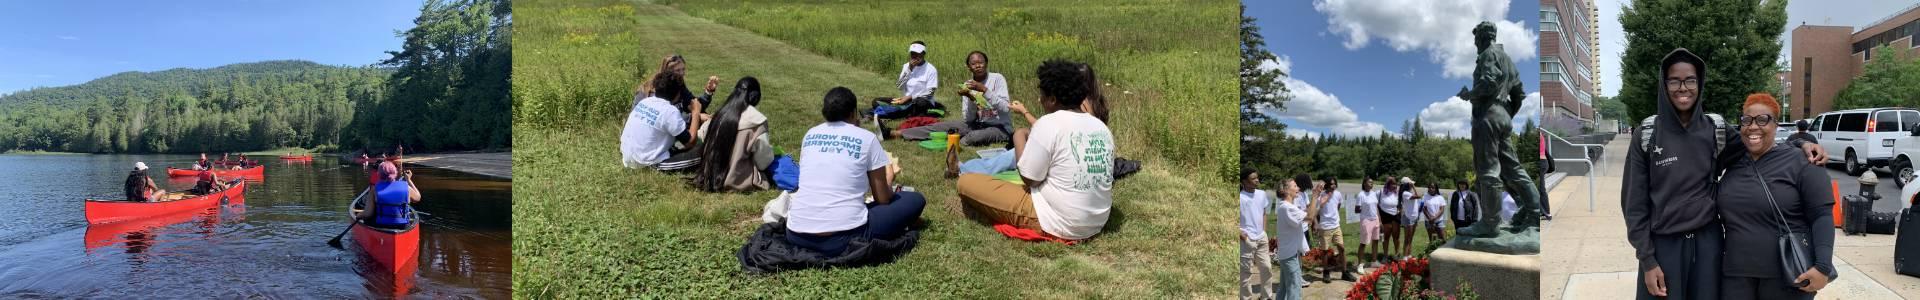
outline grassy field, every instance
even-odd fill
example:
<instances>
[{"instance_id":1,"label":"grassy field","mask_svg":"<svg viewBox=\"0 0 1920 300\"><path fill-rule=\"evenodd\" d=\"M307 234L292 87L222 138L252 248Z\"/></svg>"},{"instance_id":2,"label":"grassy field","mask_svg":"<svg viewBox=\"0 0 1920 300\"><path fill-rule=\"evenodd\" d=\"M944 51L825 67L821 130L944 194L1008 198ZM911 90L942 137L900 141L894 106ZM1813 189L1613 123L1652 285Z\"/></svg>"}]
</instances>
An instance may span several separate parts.
<instances>
[{"instance_id":1,"label":"grassy field","mask_svg":"<svg viewBox=\"0 0 1920 300\"><path fill-rule=\"evenodd\" d=\"M1144 170L1115 184L1115 214L1104 233L1087 243L1073 247L1012 241L963 216L951 182L940 176L941 155L898 140L883 144L908 168L898 179L928 195L927 228L918 248L896 263L867 268L789 272L768 276L744 275L733 255L757 223L763 203L778 193L712 194L693 191L678 177L647 170L626 170L618 164L617 136L639 77L670 51L688 57L690 77L720 76L727 87L740 76L759 76L765 96L759 109L769 115L774 144L796 150L803 131L819 122L819 99L829 87L846 85L864 98L891 95L897 63L891 67L805 46L804 39L867 41L869 34L840 31L843 25L812 19L782 23L822 32L790 38L738 28L691 16L669 6L613 1L519 1L516 5L515 109L515 182L515 297L599 298L630 295L702 298L826 298L906 296L924 298L1224 298L1234 295L1235 267L1232 185L1214 174L1220 161L1234 162L1238 150L1213 146L1235 122L1229 103L1234 96L1231 4L1194 8L1192 4L1096 4L1107 12L1174 9L1159 17L1183 18L1191 24L1218 23L1218 41L1198 48L1216 48L1210 58L1172 53L1176 48L1127 49L1093 42L1132 39L1154 31L1131 25L1115 30L1086 27L1142 18L1131 14L1084 16L1086 23L1040 18L1070 16L1054 10L1013 5L994 14L1042 14L1025 22L1062 24L1062 35L1093 44L1080 59L1094 62L1112 95L1120 156L1144 161ZM993 57L993 67L1013 80L1015 98L1037 108L1031 78L1036 59L1023 61L1010 44ZM959 75L963 43L927 38L937 51L932 58L950 78ZM1176 159L1164 142L1207 153ZM909 40L872 40L873 47L897 51ZM1186 142L1157 141L1158 130L1193 139ZM974 5L934 3L923 11ZM1196 110L1148 109L1186 103ZM1137 66L1118 57L1156 66ZM927 24L952 23L945 17ZM1026 35L1016 31L990 35ZM1127 72L1163 72L1128 76Z\"/></svg>"}]
</instances>

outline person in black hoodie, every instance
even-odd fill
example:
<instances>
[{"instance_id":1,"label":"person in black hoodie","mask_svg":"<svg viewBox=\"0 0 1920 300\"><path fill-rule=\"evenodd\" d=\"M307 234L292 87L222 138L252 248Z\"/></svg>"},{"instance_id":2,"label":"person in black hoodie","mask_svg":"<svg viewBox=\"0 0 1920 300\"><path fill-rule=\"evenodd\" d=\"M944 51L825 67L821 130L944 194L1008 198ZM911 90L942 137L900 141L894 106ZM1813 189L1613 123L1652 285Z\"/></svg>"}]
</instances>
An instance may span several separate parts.
<instances>
[{"instance_id":1,"label":"person in black hoodie","mask_svg":"<svg viewBox=\"0 0 1920 300\"><path fill-rule=\"evenodd\" d=\"M1837 277L1831 261L1835 232L1817 224L1832 224L1833 199L1827 170L1800 162L1800 153L1775 144L1773 138L1778 125L1773 121L1779 110L1779 103L1767 93L1757 93L1747 97L1739 123L1741 142L1750 153L1729 164L1717 190L1717 210L1725 222L1726 243L1720 294L1726 299L1813 299L1815 293ZM1808 267L1785 274L1777 241L1783 230L1805 234Z\"/></svg>"},{"instance_id":2,"label":"person in black hoodie","mask_svg":"<svg viewBox=\"0 0 1920 300\"><path fill-rule=\"evenodd\" d=\"M1638 298L1720 299L1721 257L1725 238L1712 190L1723 167L1747 152L1741 142L1726 143L1734 134L1720 116L1703 111L1701 94L1709 72L1702 58L1681 47L1662 58L1658 88L1665 88L1656 94L1657 115L1646 118L1632 134L1622 187L1622 205L1629 238L1639 262ZM1789 143L1802 148L1811 164L1822 165L1826 159L1824 150L1814 143Z\"/></svg>"}]
</instances>

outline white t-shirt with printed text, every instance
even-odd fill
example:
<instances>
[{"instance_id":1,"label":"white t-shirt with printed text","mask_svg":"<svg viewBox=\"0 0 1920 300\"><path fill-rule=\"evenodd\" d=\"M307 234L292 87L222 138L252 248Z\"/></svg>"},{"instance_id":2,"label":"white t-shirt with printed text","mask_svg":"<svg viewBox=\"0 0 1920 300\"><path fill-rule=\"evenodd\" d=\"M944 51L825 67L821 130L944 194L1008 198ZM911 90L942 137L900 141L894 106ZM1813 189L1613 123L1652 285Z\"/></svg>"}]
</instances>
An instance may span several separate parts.
<instances>
[{"instance_id":1,"label":"white t-shirt with printed text","mask_svg":"<svg viewBox=\"0 0 1920 300\"><path fill-rule=\"evenodd\" d=\"M620 150L622 154L622 164L628 168L651 167L667 159L675 137L684 132L689 124L667 100L656 97L647 97L637 103L631 110L620 137Z\"/></svg>"},{"instance_id":2,"label":"white t-shirt with printed text","mask_svg":"<svg viewBox=\"0 0 1920 300\"><path fill-rule=\"evenodd\" d=\"M1038 119L1032 126L1024 151L1016 165L1022 178L1041 181L1037 186L1028 187L1039 222L1043 230L1055 236L1075 240L1088 238L1100 232L1107 222L1112 204L1111 198L1113 157L1117 150L1111 133L1104 123L1088 114L1063 110L1050 113Z\"/></svg>"},{"instance_id":3,"label":"white t-shirt with printed text","mask_svg":"<svg viewBox=\"0 0 1920 300\"><path fill-rule=\"evenodd\" d=\"M831 233L855 228L867 223L867 211L864 201L870 188L868 172L886 167L890 162L887 152L882 148L875 134L860 127L842 122L830 122L810 128L804 136L798 155L799 180L798 190L793 193L789 206L787 227L790 231L804 233Z\"/></svg>"}]
</instances>

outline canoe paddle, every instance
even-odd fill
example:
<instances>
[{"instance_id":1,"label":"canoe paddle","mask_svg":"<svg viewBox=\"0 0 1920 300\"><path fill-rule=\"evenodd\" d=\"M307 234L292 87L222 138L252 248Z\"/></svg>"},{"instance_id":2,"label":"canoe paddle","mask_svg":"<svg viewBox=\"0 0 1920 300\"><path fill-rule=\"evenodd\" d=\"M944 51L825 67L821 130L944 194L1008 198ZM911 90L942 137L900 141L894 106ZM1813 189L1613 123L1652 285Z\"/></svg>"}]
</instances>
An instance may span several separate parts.
<instances>
[{"instance_id":1,"label":"canoe paddle","mask_svg":"<svg viewBox=\"0 0 1920 300\"><path fill-rule=\"evenodd\" d=\"M326 243L330 246L336 248L344 249L340 241L345 234L352 228L353 223L350 221L348 228L335 236ZM359 203L366 195L368 190L363 190L363 192L354 199L353 203ZM351 214L353 204L350 204L350 220L354 218Z\"/></svg>"}]
</instances>

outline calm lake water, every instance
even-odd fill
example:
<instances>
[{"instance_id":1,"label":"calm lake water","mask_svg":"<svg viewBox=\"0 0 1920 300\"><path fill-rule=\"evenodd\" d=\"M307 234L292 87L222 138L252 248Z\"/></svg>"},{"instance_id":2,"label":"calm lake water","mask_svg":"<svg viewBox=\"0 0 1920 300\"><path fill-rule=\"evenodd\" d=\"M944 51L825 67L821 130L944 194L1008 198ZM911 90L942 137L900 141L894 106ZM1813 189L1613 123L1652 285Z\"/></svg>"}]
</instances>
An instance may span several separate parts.
<instances>
[{"instance_id":1,"label":"calm lake water","mask_svg":"<svg viewBox=\"0 0 1920 300\"><path fill-rule=\"evenodd\" d=\"M166 179L165 166L186 167L198 156L174 155L0 155L0 298L225 298L248 297L285 298L381 298L393 296L396 287L411 298L510 298L511 281L511 182L427 167L411 167L424 199L415 209L430 214L422 217L420 257L415 274L397 279L380 274L349 237L341 241L346 250L329 247L325 242L347 228L346 206L368 185L368 174L360 165L339 165L333 157L318 157L310 163L287 163L270 156L257 157L267 164L263 180L248 183L242 204L127 223L90 227L84 219L83 198L122 199L121 185L135 161L145 161L155 181L170 191L191 188L191 178Z\"/></svg>"}]
</instances>

